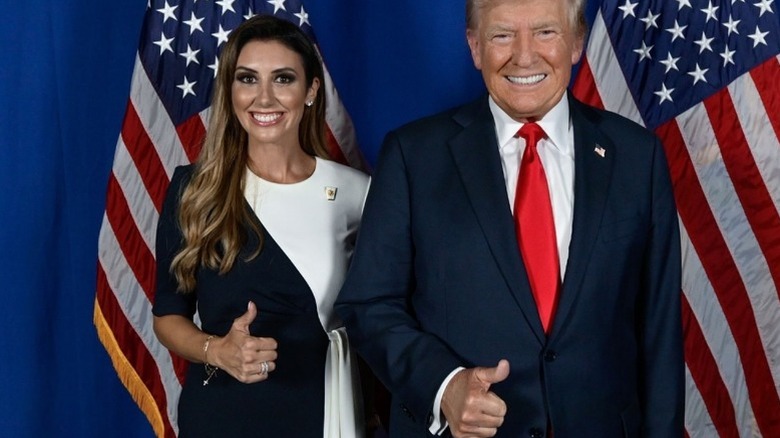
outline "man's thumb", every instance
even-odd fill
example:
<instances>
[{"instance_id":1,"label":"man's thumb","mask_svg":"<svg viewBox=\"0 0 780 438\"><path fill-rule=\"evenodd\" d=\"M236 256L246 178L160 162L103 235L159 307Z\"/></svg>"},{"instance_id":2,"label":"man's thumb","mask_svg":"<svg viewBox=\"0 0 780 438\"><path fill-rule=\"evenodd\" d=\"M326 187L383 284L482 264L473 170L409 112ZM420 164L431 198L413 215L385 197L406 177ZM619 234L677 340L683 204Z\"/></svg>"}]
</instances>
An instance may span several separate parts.
<instances>
[{"instance_id":1,"label":"man's thumb","mask_svg":"<svg viewBox=\"0 0 780 438\"><path fill-rule=\"evenodd\" d=\"M479 368L477 371L478 378L483 382L489 385L501 382L509 376L510 370L509 362L505 359L501 359L495 367L485 368Z\"/></svg>"},{"instance_id":2,"label":"man's thumb","mask_svg":"<svg viewBox=\"0 0 780 438\"><path fill-rule=\"evenodd\" d=\"M251 301L248 302L247 311L242 315L234 320L234 325L238 328L248 333L249 331L249 325L253 322L257 315L257 309L255 304Z\"/></svg>"}]
</instances>

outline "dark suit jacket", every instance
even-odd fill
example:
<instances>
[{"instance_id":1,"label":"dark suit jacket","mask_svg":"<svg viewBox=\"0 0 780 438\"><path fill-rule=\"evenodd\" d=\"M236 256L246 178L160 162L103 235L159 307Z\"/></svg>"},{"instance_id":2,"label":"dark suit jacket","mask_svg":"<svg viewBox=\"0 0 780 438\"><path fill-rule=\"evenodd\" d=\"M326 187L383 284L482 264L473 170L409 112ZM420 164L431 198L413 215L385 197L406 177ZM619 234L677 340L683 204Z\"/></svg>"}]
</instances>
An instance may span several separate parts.
<instances>
[{"instance_id":1,"label":"dark suit jacket","mask_svg":"<svg viewBox=\"0 0 780 438\"><path fill-rule=\"evenodd\" d=\"M551 333L544 335L516 241L491 113L485 97L465 106L412 123L387 134L366 204L356 252L335 308L345 323L352 342L393 395L390 429L392 437L426 436L435 394L446 375L456 367L495 366L502 357L510 361L509 379L490 388L506 402L508 411L497 436L539 436L550 420L556 437L679 437L683 426L684 370L680 314L680 255L678 222L667 165L661 144L653 134L616 114L598 110L569 99L575 146L574 218L569 260ZM594 150L603 147L603 157Z\"/></svg>"}]
</instances>

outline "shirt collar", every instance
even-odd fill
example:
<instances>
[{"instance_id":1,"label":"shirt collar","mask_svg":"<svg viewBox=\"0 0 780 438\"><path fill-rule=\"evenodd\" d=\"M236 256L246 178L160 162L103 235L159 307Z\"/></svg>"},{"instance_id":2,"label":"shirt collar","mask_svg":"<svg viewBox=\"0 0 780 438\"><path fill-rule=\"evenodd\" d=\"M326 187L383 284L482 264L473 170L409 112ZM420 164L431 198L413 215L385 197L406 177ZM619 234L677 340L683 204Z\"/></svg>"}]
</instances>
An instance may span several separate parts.
<instances>
[{"instance_id":1,"label":"shirt collar","mask_svg":"<svg viewBox=\"0 0 780 438\"><path fill-rule=\"evenodd\" d=\"M544 130L553 146L562 153L568 156L573 156L573 144L571 132L571 124L568 100L565 93L560 101L537 122ZM514 120L497 105L491 96L489 98L489 106L494 120L499 148L503 148L514 140L514 136L524 124Z\"/></svg>"}]
</instances>

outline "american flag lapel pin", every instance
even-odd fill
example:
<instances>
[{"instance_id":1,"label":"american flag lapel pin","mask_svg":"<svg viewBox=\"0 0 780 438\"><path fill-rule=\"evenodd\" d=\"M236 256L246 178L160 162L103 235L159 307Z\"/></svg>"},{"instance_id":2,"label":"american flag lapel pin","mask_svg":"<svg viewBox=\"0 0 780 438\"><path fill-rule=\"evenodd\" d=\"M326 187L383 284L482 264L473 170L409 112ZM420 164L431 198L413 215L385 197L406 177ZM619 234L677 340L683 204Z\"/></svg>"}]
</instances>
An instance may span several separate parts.
<instances>
[{"instance_id":1,"label":"american flag lapel pin","mask_svg":"<svg viewBox=\"0 0 780 438\"><path fill-rule=\"evenodd\" d=\"M606 151L603 147L602 147L598 145L595 146L594 152L604 159Z\"/></svg>"},{"instance_id":2,"label":"american flag lapel pin","mask_svg":"<svg viewBox=\"0 0 780 438\"><path fill-rule=\"evenodd\" d=\"M328 201L334 201L336 198L337 191L337 187L326 186L325 188L325 192L326 198Z\"/></svg>"}]
</instances>

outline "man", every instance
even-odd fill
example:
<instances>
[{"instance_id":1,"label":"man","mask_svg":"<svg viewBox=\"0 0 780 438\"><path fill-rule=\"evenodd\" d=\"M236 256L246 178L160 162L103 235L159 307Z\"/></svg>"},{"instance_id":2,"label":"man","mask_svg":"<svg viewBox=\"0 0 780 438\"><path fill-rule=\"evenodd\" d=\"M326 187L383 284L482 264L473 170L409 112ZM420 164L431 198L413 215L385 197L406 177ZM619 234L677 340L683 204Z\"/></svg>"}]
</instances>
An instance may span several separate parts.
<instances>
[{"instance_id":1,"label":"man","mask_svg":"<svg viewBox=\"0 0 780 438\"><path fill-rule=\"evenodd\" d=\"M458 436L557 437L682 437L684 378L680 313L680 263L679 230L667 165L661 145L654 135L622 117L585 106L566 94L573 64L579 61L584 42L583 0L471 0L467 2L467 38L475 66L482 72L489 96L456 109L412 123L387 135L365 207L361 233L348 277L336 305L354 345L393 394L390 434L402 438L444 433Z\"/></svg>"}]
</instances>

